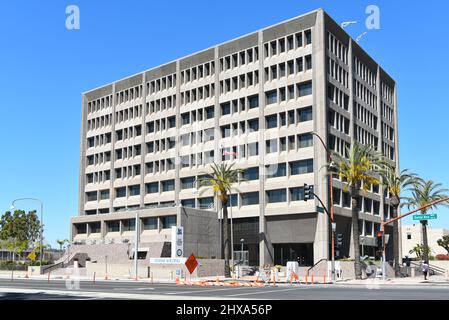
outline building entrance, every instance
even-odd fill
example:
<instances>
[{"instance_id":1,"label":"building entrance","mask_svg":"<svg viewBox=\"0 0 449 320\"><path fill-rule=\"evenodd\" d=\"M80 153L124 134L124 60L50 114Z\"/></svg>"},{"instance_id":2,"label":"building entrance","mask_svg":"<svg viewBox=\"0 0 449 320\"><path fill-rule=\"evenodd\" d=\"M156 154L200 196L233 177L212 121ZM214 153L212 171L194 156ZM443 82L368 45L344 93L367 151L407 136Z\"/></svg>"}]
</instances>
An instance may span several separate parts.
<instances>
[{"instance_id":1,"label":"building entrance","mask_svg":"<svg viewBox=\"0 0 449 320\"><path fill-rule=\"evenodd\" d=\"M286 266L288 261L297 261L300 266L313 266L313 243L290 243L288 244L273 244L274 250L275 265L279 265Z\"/></svg>"}]
</instances>

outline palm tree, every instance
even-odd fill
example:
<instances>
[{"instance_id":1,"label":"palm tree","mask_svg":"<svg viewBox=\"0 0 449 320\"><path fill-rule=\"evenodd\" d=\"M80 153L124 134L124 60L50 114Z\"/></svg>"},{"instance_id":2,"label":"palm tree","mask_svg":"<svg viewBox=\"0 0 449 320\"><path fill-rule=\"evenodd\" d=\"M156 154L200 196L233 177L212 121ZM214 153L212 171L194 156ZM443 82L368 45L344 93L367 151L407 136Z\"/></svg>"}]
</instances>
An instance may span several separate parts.
<instances>
[{"instance_id":1,"label":"palm tree","mask_svg":"<svg viewBox=\"0 0 449 320\"><path fill-rule=\"evenodd\" d=\"M347 159L337 153L333 153L332 159L332 163L328 164L329 171L338 174L341 180L346 183L350 193L352 210L352 229L354 249L355 269L355 275L356 279L361 279L362 274L361 270L360 255L359 213L359 207L358 198L361 190L368 191L372 185L379 185L380 183L377 173L383 171L386 165L384 157L378 153L369 145L363 145L356 142L350 148L346 148Z\"/></svg>"},{"instance_id":2,"label":"palm tree","mask_svg":"<svg viewBox=\"0 0 449 320\"><path fill-rule=\"evenodd\" d=\"M228 164L227 163L219 164L213 163L210 167L213 173L202 173L202 177L198 178L199 188L204 187L212 188L214 195L218 197L222 207L223 217L223 240L225 267L225 277L230 277L230 249L231 245L230 238L230 230L228 226L228 204L231 192L234 189L232 185L240 181L245 181L239 175L244 172L242 169L234 169L234 163Z\"/></svg>"},{"instance_id":3,"label":"palm tree","mask_svg":"<svg viewBox=\"0 0 449 320\"><path fill-rule=\"evenodd\" d=\"M384 172L382 172L382 183L390 195L390 200L392 207L392 213L391 217L394 218L398 217L398 213L401 201L401 193L411 186L417 181L417 177L415 173L410 173L407 169L403 170L399 173L397 172L395 167L388 166ZM399 222L396 220L393 224L393 242L394 262L395 274L397 277L400 276L399 252Z\"/></svg>"},{"instance_id":4,"label":"palm tree","mask_svg":"<svg viewBox=\"0 0 449 320\"><path fill-rule=\"evenodd\" d=\"M443 189L441 184L435 182L431 180L426 181L422 179L417 179L413 185L411 192L411 196L406 198L406 204L409 209L414 208L418 209L428 205L435 201L440 200L448 196L444 193L449 192L449 189ZM429 258L429 251L427 233L427 228L428 220L421 220L422 230L423 260L428 262ZM419 211L422 214L426 214L430 210L436 209L440 205L447 206L447 204L439 203L426 208Z\"/></svg>"},{"instance_id":5,"label":"palm tree","mask_svg":"<svg viewBox=\"0 0 449 320\"><path fill-rule=\"evenodd\" d=\"M64 240L57 239L56 241L60 247L60 253L62 257L62 249L65 244L69 242L68 239L62 239Z\"/></svg>"}]
</instances>

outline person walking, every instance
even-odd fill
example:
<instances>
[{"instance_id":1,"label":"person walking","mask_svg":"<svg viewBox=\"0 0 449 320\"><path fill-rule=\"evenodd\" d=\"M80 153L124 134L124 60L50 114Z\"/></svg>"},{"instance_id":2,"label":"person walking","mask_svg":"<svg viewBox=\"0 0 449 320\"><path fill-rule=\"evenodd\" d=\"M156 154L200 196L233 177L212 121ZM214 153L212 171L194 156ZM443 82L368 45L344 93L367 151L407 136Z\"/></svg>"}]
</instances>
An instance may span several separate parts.
<instances>
[{"instance_id":1,"label":"person walking","mask_svg":"<svg viewBox=\"0 0 449 320\"><path fill-rule=\"evenodd\" d=\"M422 266L422 271L424 275L424 280L427 280L427 278L429 270L429 266L427 261L423 261Z\"/></svg>"}]
</instances>

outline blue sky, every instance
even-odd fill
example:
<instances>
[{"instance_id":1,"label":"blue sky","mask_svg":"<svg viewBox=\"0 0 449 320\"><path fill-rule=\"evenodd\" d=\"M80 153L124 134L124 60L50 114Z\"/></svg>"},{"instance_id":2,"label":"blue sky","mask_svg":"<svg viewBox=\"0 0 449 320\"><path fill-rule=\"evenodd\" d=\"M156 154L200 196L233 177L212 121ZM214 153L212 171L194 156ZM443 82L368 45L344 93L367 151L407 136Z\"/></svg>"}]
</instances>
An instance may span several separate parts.
<instances>
[{"instance_id":1,"label":"blue sky","mask_svg":"<svg viewBox=\"0 0 449 320\"><path fill-rule=\"evenodd\" d=\"M449 2L443 0L415 1L333 1L254 0L204 1L91 1L84 0L62 1L29 1L2 2L0 13L0 90L1 121L0 212L7 211L13 199L26 196L37 197L44 201L44 216L47 240L55 247L55 239L69 237L69 218L77 214L79 139L81 112L81 92L85 91L295 16L322 7L338 22L355 20L359 22L345 29L355 38L365 31L365 8L372 3L380 7L382 29L369 31L359 44L397 80L399 96L399 125L401 166L412 170L427 179L433 179L449 187L447 119L449 115L447 77L449 73L448 50L449 29L446 24ZM72 4L78 5L81 12L81 29L69 31L65 28L66 7ZM432 226L449 228L449 209L438 209L439 220L431 222ZM32 209L37 206L32 203L22 202L22 209Z\"/></svg>"}]
</instances>

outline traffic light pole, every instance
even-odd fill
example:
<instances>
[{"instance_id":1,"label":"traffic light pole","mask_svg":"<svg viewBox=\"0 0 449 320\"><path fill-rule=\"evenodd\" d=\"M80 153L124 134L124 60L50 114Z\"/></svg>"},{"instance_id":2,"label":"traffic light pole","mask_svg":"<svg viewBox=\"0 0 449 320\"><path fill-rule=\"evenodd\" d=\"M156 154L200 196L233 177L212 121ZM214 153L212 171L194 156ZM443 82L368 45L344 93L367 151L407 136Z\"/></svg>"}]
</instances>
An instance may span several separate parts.
<instances>
[{"instance_id":1,"label":"traffic light pole","mask_svg":"<svg viewBox=\"0 0 449 320\"><path fill-rule=\"evenodd\" d=\"M333 208L332 204L330 207L331 209L329 213L329 211L324 204L320 197L315 194L311 187L306 184L304 184L304 200L307 202L310 198L310 194L313 194L315 198L319 201L327 215L328 215L331 225L332 237L331 235L332 241L331 240L332 251L331 264L332 280L336 282L335 261L335 247L334 249L335 239L336 227L334 223L333 214ZM333 201L333 197L331 197L331 201ZM332 176L330 176L331 181L332 180ZM332 181L330 185L332 186Z\"/></svg>"}]
</instances>

